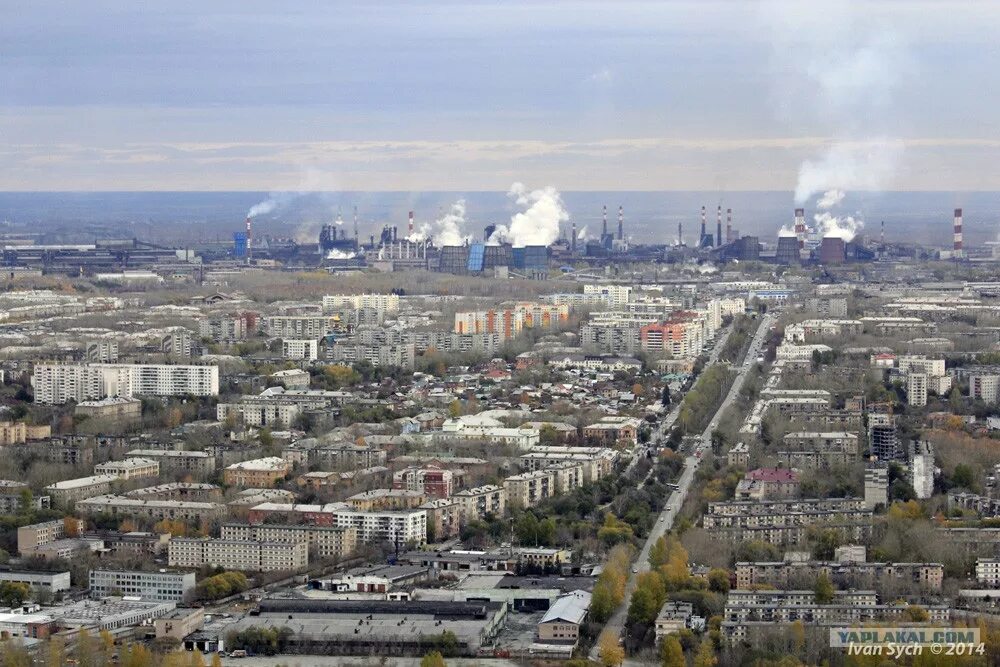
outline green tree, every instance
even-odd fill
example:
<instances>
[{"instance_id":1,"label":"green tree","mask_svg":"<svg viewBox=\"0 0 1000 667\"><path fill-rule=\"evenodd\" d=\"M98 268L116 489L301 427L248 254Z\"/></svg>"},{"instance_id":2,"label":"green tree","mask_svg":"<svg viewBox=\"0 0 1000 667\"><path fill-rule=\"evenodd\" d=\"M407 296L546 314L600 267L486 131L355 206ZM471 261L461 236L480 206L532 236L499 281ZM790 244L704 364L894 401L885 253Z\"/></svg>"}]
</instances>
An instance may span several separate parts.
<instances>
[{"instance_id":1,"label":"green tree","mask_svg":"<svg viewBox=\"0 0 1000 667\"><path fill-rule=\"evenodd\" d=\"M665 637L662 643L660 654L662 667L686 667L686 661L683 650L679 640L675 635L672 634Z\"/></svg>"},{"instance_id":2,"label":"green tree","mask_svg":"<svg viewBox=\"0 0 1000 667\"><path fill-rule=\"evenodd\" d=\"M661 395L661 404L665 407L670 406L671 402L671 395L669 387L667 384L664 384L663 389Z\"/></svg>"},{"instance_id":3,"label":"green tree","mask_svg":"<svg viewBox=\"0 0 1000 667\"><path fill-rule=\"evenodd\" d=\"M720 568L714 568L709 571L708 578L709 588L711 591L724 594L728 592L730 588L730 576L727 570Z\"/></svg>"},{"instance_id":4,"label":"green tree","mask_svg":"<svg viewBox=\"0 0 1000 667\"><path fill-rule=\"evenodd\" d=\"M834 598L834 588L829 576L826 572L822 572L817 576L814 588L814 592L817 604L828 604L832 602Z\"/></svg>"},{"instance_id":5,"label":"green tree","mask_svg":"<svg viewBox=\"0 0 1000 667\"><path fill-rule=\"evenodd\" d=\"M706 637L702 642L699 648L698 652L695 656L693 664L694 667L715 667L718 663L712 643L710 639Z\"/></svg>"},{"instance_id":6,"label":"green tree","mask_svg":"<svg viewBox=\"0 0 1000 667\"><path fill-rule=\"evenodd\" d=\"M420 663L420 667L446 667L446 663L441 653L437 651L433 651L424 655Z\"/></svg>"},{"instance_id":7,"label":"green tree","mask_svg":"<svg viewBox=\"0 0 1000 667\"><path fill-rule=\"evenodd\" d=\"M956 486L971 490L975 490L975 473L971 466L967 464L960 463L955 466L952 476L952 483Z\"/></svg>"}]
</instances>

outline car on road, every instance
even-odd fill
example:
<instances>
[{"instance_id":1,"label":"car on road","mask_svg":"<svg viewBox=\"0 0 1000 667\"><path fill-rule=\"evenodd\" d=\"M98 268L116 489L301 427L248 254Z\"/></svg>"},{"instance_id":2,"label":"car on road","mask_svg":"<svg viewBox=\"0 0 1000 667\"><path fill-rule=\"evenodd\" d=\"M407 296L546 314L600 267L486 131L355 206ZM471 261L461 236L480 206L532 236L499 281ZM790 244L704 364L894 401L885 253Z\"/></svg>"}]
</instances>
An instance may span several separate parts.
<instances>
[{"instance_id":1,"label":"car on road","mask_svg":"<svg viewBox=\"0 0 1000 667\"><path fill-rule=\"evenodd\" d=\"M638 568L635 566L634 565L631 569L631 572L634 574L638 572Z\"/></svg>"}]
</instances>

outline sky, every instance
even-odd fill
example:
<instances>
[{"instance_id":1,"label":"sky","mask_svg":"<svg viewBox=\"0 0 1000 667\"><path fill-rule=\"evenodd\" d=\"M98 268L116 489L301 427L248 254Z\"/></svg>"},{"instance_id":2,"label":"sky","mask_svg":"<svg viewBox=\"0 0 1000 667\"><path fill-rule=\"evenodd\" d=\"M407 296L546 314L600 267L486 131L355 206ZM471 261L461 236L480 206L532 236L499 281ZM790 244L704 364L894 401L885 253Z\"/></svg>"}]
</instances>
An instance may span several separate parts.
<instances>
[{"instance_id":1,"label":"sky","mask_svg":"<svg viewBox=\"0 0 1000 667\"><path fill-rule=\"evenodd\" d=\"M506 191L514 181L566 190L797 190L805 198L832 187L849 190L1000 190L1000 41L1000 2L880 2L479 2L198 1L136 2L6 0L0 28L0 191L233 190Z\"/></svg>"}]
</instances>

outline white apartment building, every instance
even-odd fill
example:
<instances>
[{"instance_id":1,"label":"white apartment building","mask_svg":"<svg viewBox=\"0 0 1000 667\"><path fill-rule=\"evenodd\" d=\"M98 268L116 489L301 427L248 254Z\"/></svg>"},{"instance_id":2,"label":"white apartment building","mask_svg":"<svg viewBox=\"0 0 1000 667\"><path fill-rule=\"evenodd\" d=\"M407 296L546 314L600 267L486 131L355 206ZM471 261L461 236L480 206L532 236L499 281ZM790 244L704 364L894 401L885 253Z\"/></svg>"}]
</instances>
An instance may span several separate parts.
<instances>
[{"instance_id":1,"label":"white apartment building","mask_svg":"<svg viewBox=\"0 0 1000 667\"><path fill-rule=\"evenodd\" d=\"M928 393L928 375L924 373L910 372L907 376L907 403L914 406L926 406Z\"/></svg>"},{"instance_id":2,"label":"white apartment building","mask_svg":"<svg viewBox=\"0 0 1000 667\"><path fill-rule=\"evenodd\" d=\"M502 516L506 508L506 490L502 487L495 485L486 485L459 491L453 494L452 499L459 502L461 515L463 524L472 521L478 520L487 515Z\"/></svg>"},{"instance_id":3,"label":"white apartment building","mask_svg":"<svg viewBox=\"0 0 1000 667\"><path fill-rule=\"evenodd\" d=\"M275 338L298 340L309 339L318 340L333 330L333 319L326 316L270 316L265 319L267 334Z\"/></svg>"},{"instance_id":4,"label":"white apartment building","mask_svg":"<svg viewBox=\"0 0 1000 667\"><path fill-rule=\"evenodd\" d=\"M608 302L611 307L617 307L629 302L631 298L632 287L625 285L616 285L588 284L584 286L584 294L597 294L606 296Z\"/></svg>"},{"instance_id":5,"label":"white apartment building","mask_svg":"<svg viewBox=\"0 0 1000 667\"><path fill-rule=\"evenodd\" d=\"M145 600L169 602L181 602L194 590L196 583L196 575L192 572L145 571L123 570L91 570L89 574L90 597L96 599L117 596L139 597Z\"/></svg>"},{"instance_id":6,"label":"white apartment building","mask_svg":"<svg viewBox=\"0 0 1000 667\"><path fill-rule=\"evenodd\" d=\"M222 525L220 535L221 539L232 540L274 542L307 542L312 553L321 559L344 558L354 553L357 547L357 532L353 527L323 526L308 524L289 525L233 523Z\"/></svg>"},{"instance_id":7,"label":"white apartment building","mask_svg":"<svg viewBox=\"0 0 1000 667\"><path fill-rule=\"evenodd\" d=\"M94 470L96 475L113 475L124 480L148 478L154 478L159 476L160 466L158 461L142 458L128 458L120 461L109 461L95 466Z\"/></svg>"},{"instance_id":8,"label":"white apartment building","mask_svg":"<svg viewBox=\"0 0 1000 667\"><path fill-rule=\"evenodd\" d=\"M334 524L343 527L353 527L357 532L357 540L364 543L385 542L402 547L406 545L422 545L426 543L426 534L427 514L425 510L373 511L358 511L346 508L333 511Z\"/></svg>"},{"instance_id":9,"label":"white apartment building","mask_svg":"<svg viewBox=\"0 0 1000 667\"><path fill-rule=\"evenodd\" d=\"M175 396L179 395L212 396L219 394L219 371L217 366L133 364L114 364L95 363L91 364L40 364L35 366L32 381L36 404L63 404L70 401L78 402L103 399L110 396L127 397L144 395L155 396Z\"/></svg>"},{"instance_id":10,"label":"white apartment building","mask_svg":"<svg viewBox=\"0 0 1000 667\"><path fill-rule=\"evenodd\" d=\"M347 309L355 309L370 308L383 313L398 313L400 300L398 295L392 294L374 294L350 295L327 295L322 298L322 307L325 314Z\"/></svg>"},{"instance_id":11,"label":"white apartment building","mask_svg":"<svg viewBox=\"0 0 1000 667\"><path fill-rule=\"evenodd\" d=\"M986 559L982 558L976 560L976 579L979 583L991 586L996 586L1000 585L1000 559Z\"/></svg>"},{"instance_id":12,"label":"white apartment building","mask_svg":"<svg viewBox=\"0 0 1000 667\"><path fill-rule=\"evenodd\" d=\"M318 359L319 353L318 341L314 339L284 339L282 342L282 356L289 359L314 361Z\"/></svg>"},{"instance_id":13,"label":"white apartment building","mask_svg":"<svg viewBox=\"0 0 1000 667\"><path fill-rule=\"evenodd\" d=\"M930 359L921 355L902 355L897 358L897 365L900 371L904 373L914 372L921 373L931 377L944 376L946 371L945 359Z\"/></svg>"},{"instance_id":14,"label":"white apartment building","mask_svg":"<svg viewBox=\"0 0 1000 667\"><path fill-rule=\"evenodd\" d=\"M308 542L267 542L247 540L175 538L170 540L168 547L168 562L170 566L197 568L208 566L253 572L278 571L294 571L308 566Z\"/></svg>"},{"instance_id":15,"label":"white apartment building","mask_svg":"<svg viewBox=\"0 0 1000 667\"><path fill-rule=\"evenodd\" d=\"M977 374L970 377L970 397L974 399L978 399L988 403L997 403L1000 398L1000 375L993 375Z\"/></svg>"}]
</instances>

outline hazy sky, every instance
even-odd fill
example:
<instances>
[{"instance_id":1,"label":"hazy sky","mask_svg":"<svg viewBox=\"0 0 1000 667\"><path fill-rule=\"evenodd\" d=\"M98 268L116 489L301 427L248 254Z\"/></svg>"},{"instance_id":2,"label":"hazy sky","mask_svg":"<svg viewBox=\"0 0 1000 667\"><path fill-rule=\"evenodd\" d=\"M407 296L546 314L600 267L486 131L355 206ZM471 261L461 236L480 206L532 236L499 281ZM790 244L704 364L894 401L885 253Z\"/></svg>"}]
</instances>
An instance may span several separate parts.
<instances>
[{"instance_id":1,"label":"hazy sky","mask_svg":"<svg viewBox=\"0 0 1000 667\"><path fill-rule=\"evenodd\" d=\"M506 190L513 181L568 190L607 189L802 190L804 196L826 188L965 190L1000 189L1000 2L761 3L732 2L283 2L223 1L133 2L6 0L0 25L0 190L348 190Z\"/></svg>"}]
</instances>

